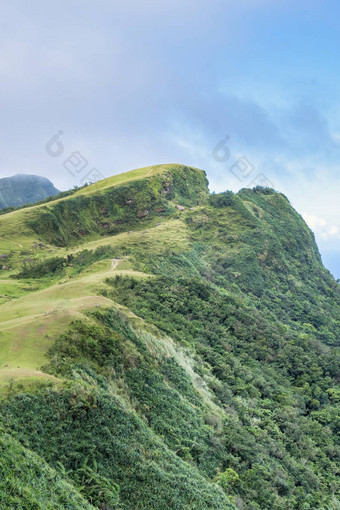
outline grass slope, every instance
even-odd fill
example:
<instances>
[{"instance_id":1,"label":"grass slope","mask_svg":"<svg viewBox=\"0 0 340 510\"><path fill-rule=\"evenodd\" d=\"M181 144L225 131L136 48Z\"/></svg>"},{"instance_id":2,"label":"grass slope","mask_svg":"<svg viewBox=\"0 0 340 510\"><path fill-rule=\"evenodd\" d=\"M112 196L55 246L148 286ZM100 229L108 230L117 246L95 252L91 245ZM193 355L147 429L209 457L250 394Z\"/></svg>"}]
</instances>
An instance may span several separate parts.
<instances>
[{"instance_id":1,"label":"grass slope","mask_svg":"<svg viewBox=\"0 0 340 510\"><path fill-rule=\"evenodd\" d=\"M340 318L339 286L324 268L312 233L284 196L261 188L209 196L204 172L179 165L162 165L137 170L109 178L60 199L0 216L0 252L5 268L0 271L0 419L8 433L46 461L96 509L235 508L250 510L337 508L339 447L338 440L338 345Z\"/></svg>"},{"instance_id":2,"label":"grass slope","mask_svg":"<svg viewBox=\"0 0 340 510\"><path fill-rule=\"evenodd\" d=\"M37 455L24 447L17 441L7 434L2 434L0 442L1 457L0 462L0 505L3 510L21 509L26 510L53 510L57 508L61 510L75 510L81 508L85 510L94 510L93 506L66 480Z\"/></svg>"}]
</instances>

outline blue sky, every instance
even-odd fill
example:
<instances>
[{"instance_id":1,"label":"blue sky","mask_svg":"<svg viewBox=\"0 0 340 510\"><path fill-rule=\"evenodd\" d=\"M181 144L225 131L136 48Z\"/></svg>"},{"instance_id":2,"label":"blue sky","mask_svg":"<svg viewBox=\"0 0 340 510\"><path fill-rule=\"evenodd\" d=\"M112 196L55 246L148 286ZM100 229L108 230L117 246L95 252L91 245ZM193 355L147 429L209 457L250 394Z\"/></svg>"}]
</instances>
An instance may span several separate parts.
<instances>
[{"instance_id":1,"label":"blue sky","mask_svg":"<svg viewBox=\"0 0 340 510\"><path fill-rule=\"evenodd\" d=\"M0 142L0 177L22 172L48 176L62 190L80 183L81 175L72 176L62 164L69 154L76 152L104 176L138 167L167 162L180 162L206 169L213 190L237 189L265 179L287 195L315 232L326 266L340 279L340 227L339 212L340 178L340 32L338 28L340 4L335 1L226 0L118 1L110 0L49 2L14 0L0 4L0 99L2 130ZM51 157L46 151L46 144L58 131L64 151L60 157ZM229 158L223 161L216 160L216 146L223 138Z\"/></svg>"}]
</instances>

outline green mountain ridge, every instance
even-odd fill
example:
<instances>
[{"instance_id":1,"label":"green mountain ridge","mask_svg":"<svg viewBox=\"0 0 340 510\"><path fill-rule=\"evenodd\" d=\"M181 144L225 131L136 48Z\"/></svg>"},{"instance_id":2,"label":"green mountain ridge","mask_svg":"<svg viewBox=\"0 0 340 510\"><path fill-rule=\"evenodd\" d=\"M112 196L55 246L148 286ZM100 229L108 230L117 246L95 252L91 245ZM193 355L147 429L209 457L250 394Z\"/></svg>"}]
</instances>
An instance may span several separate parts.
<instances>
[{"instance_id":1,"label":"green mountain ridge","mask_svg":"<svg viewBox=\"0 0 340 510\"><path fill-rule=\"evenodd\" d=\"M0 425L3 437L0 476L1 508L81 508L147 510L184 509L297 510L339 508L339 344L340 302L339 285L324 268L313 234L285 196L263 187L210 195L204 171L176 164L143 168L110 178L55 200L0 216L0 347ZM9 467L26 458L13 473Z\"/></svg>"},{"instance_id":2,"label":"green mountain ridge","mask_svg":"<svg viewBox=\"0 0 340 510\"><path fill-rule=\"evenodd\" d=\"M31 204L59 194L59 192L50 181L46 178L34 175L20 174L13 176L0 179L0 209L14 208L23 206L27 204Z\"/></svg>"}]
</instances>

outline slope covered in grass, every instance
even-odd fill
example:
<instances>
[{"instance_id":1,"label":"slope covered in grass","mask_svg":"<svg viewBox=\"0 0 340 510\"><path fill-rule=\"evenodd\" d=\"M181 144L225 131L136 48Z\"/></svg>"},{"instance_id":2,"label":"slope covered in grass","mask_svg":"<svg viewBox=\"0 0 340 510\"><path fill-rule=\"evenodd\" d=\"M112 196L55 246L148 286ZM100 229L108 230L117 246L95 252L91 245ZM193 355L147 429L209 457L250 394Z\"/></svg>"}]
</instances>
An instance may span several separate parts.
<instances>
[{"instance_id":1,"label":"slope covered in grass","mask_svg":"<svg viewBox=\"0 0 340 510\"><path fill-rule=\"evenodd\" d=\"M178 165L160 165L110 178L64 198L0 217L1 242L6 268L0 272L0 382L1 386L0 419L6 432L47 463L89 503L99 509L122 508L147 510L168 508L183 509L302 510L339 508L339 344L340 302L339 285L324 268L311 231L282 194L264 188L209 196L204 172Z\"/></svg>"},{"instance_id":2,"label":"slope covered in grass","mask_svg":"<svg viewBox=\"0 0 340 510\"><path fill-rule=\"evenodd\" d=\"M61 510L76 510L80 508L86 510L94 510L93 506L84 498L76 488L72 485L59 473L53 469L37 455L24 447L10 436L2 432L0 439L1 456L0 461L0 505L3 510L21 509L26 510L30 509L53 510L57 508Z\"/></svg>"}]
</instances>

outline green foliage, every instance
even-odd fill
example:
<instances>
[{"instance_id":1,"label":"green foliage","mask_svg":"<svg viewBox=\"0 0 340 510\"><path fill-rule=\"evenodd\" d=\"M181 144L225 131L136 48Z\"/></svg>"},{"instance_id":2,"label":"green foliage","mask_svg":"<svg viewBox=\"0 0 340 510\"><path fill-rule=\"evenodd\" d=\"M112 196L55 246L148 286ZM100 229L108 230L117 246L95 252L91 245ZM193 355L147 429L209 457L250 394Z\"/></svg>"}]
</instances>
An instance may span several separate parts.
<instances>
[{"instance_id":1,"label":"green foliage","mask_svg":"<svg viewBox=\"0 0 340 510\"><path fill-rule=\"evenodd\" d=\"M108 390L100 389L94 384L83 383L79 381L60 392L49 390L36 395L20 395L7 401L2 407L1 412L4 425L11 428L18 439L25 442L48 461L51 466L58 467L61 463L68 476L75 484L82 483L80 490L102 508L114 508L118 497L118 484L120 488L120 501L123 508L157 510L189 508L193 510L222 509L234 508L217 485L210 483L193 468L170 451L141 418L129 410ZM95 459L97 465L90 470L85 467L95 463L90 459ZM84 468L84 462L88 458L89 460ZM90 381L90 375L84 375ZM27 419L31 424L27 428Z\"/></svg>"},{"instance_id":2,"label":"green foliage","mask_svg":"<svg viewBox=\"0 0 340 510\"><path fill-rule=\"evenodd\" d=\"M35 510L39 509L50 510L58 509L63 510L95 510L94 508L66 478L61 476L36 454L21 445L9 435L2 433L0 440L0 506L2 510Z\"/></svg>"},{"instance_id":3,"label":"green foliage","mask_svg":"<svg viewBox=\"0 0 340 510\"><path fill-rule=\"evenodd\" d=\"M210 384L221 405L233 411L226 421L222 442L227 446L228 454L224 456L214 452L215 468L227 467L238 472L241 480L236 493L251 506L251 501L257 501L261 508L280 508L286 504L298 509L297 499L316 506L322 503L323 492L321 487L327 486L331 494L336 488L336 455L329 460L325 451L339 451L337 436L339 423L337 410L333 404L337 397L336 389L332 389L339 375L339 361L334 350L323 349L314 336L317 330L308 328L309 334L298 332L306 329L305 325L286 317L286 322L281 322L281 314L263 301L254 300L253 304L213 286L203 279L192 276L188 279L178 276L139 281L128 278L118 278L111 280L113 298L184 345L193 346L199 356L197 368L204 375L207 369L217 380ZM213 476L213 469L201 461L200 467ZM258 461L269 467L265 474L258 470ZM299 494L299 485L304 486L305 496ZM205 440L200 438L201 449Z\"/></svg>"},{"instance_id":4,"label":"green foliage","mask_svg":"<svg viewBox=\"0 0 340 510\"><path fill-rule=\"evenodd\" d=\"M227 494L232 494L239 483L240 478L238 474L232 469L231 468L227 468L226 470L218 475L217 480L223 489Z\"/></svg>"},{"instance_id":5,"label":"green foliage","mask_svg":"<svg viewBox=\"0 0 340 510\"><path fill-rule=\"evenodd\" d=\"M113 247L108 245L106 246L101 246L94 250L89 250L85 249L78 253L69 255L67 260L69 264L76 267L80 270L96 262L101 260L110 258L115 256L115 251Z\"/></svg>"},{"instance_id":6,"label":"green foliage","mask_svg":"<svg viewBox=\"0 0 340 510\"><path fill-rule=\"evenodd\" d=\"M40 261L34 261L30 263L25 264L20 273L15 277L24 279L29 278L37 278L48 277L62 274L64 267L65 263L65 259L60 257L53 257L46 260Z\"/></svg>"},{"instance_id":7,"label":"green foliage","mask_svg":"<svg viewBox=\"0 0 340 510\"><path fill-rule=\"evenodd\" d=\"M76 255L71 254L67 256L67 259L60 257L47 258L46 260L35 260L25 263L21 271L14 277L18 279L25 279L51 277L64 275L66 266L70 266L74 267L73 274L79 273L82 270L95 262L113 257L115 253L114 249L110 246L102 246L94 250L83 250L75 254Z\"/></svg>"},{"instance_id":8,"label":"green foliage","mask_svg":"<svg viewBox=\"0 0 340 510\"><path fill-rule=\"evenodd\" d=\"M175 211L170 201L176 201L188 206L197 204L208 200L207 180L204 174L188 167L178 166L172 166L167 173L150 177L114 187L97 194L78 195L66 201L57 202L49 207L41 208L35 219L28 222L30 228L48 242L60 246L74 244L86 236L93 235L111 235L134 228L140 228L145 222L149 222L161 213L168 215Z\"/></svg>"},{"instance_id":9,"label":"green foliage","mask_svg":"<svg viewBox=\"0 0 340 510\"><path fill-rule=\"evenodd\" d=\"M75 474L75 478L79 487L80 485L80 492L85 495L88 500L94 505L99 508L105 509L105 510L117 508L119 504L119 494L120 490L118 485L112 483L105 477L99 474L97 464L98 463L94 462L94 467L90 468L85 460L85 462L82 467L77 470Z\"/></svg>"},{"instance_id":10,"label":"green foliage","mask_svg":"<svg viewBox=\"0 0 340 510\"><path fill-rule=\"evenodd\" d=\"M234 193L230 191L227 191L222 193L216 194L215 193L211 194L210 199L210 203L213 207L218 208L228 207L235 206L235 205L237 201L237 197Z\"/></svg>"}]
</instances>

